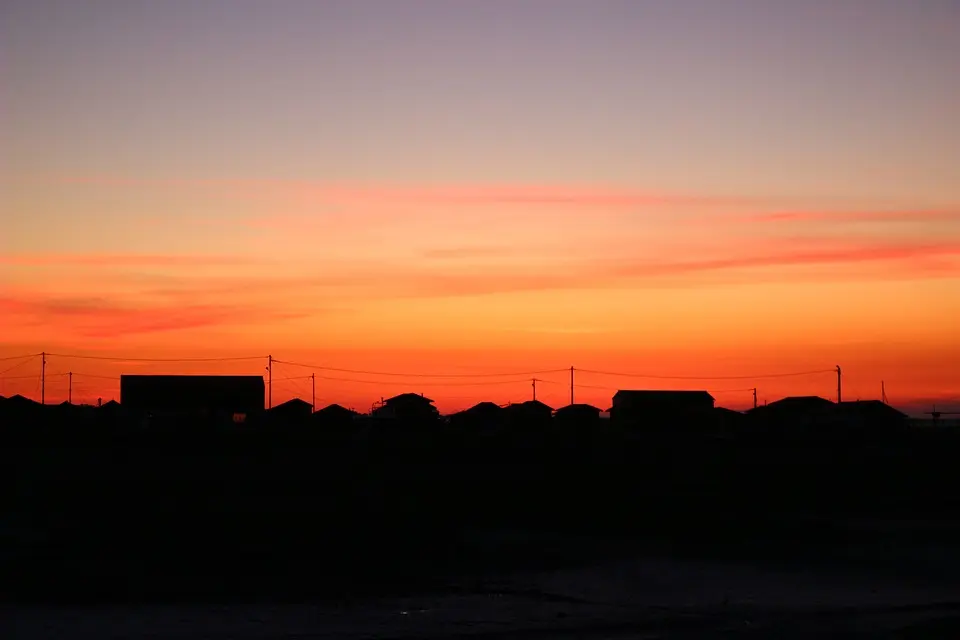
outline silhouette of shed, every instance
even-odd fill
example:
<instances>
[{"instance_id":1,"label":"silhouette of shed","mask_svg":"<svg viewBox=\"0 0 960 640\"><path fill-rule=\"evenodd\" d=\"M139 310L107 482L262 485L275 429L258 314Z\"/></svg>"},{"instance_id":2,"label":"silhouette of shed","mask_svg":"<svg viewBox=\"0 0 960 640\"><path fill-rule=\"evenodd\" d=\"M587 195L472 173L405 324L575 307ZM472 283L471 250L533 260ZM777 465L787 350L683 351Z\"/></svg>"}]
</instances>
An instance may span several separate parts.
<instances>
[{"instance_id":1,"label":"silhouette of shed","mask_svg":"<svg viewBox=\"0 0 960 640\"><path fill-rule=\"evenodd\" d=\"M618 390L614 396L612 406L609 411L611 422L620 426L632 427L641 426L665 426L681 421L710 420L716 401L707 391L639 390Z\"/></svg>"}]
</instances>

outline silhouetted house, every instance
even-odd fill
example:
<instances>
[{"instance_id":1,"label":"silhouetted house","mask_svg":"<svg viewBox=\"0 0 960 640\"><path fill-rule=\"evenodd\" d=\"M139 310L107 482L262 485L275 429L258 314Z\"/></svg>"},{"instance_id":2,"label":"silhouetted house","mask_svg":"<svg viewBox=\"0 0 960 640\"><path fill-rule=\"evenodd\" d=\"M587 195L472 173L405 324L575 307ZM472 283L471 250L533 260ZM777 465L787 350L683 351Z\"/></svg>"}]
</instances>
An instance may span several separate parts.
<instances>
[{"instance_id":1,"label":"silhouetted house","mask_svg":"<svg viewBox=\"0 0 960 640\"><path fill-rule=\"evenodd\" d=\"M35 418L39 413L42 408L41 404L18 394L6 399L2 405L3 416L7 421L12 421Z\"/></svg>"},{"instance_id":2,"label":"silhouetted house","mask_svg":"<svg viewBox=\"0 0 960 640\"><path fill-rule=\"evenodd\" d=\"M748 428L749 422L748 416L743 411L737 411L722 407L715 407L712 414L711 425L714 429L714 434L722 434L731 435L743 432Z\"/></svg>"},{"instance_id":3,"label":"silhouetted house","mask_svg":"<svg viewBox=\"0 0 960 640\"><path fill-rule=\"evenodd\" d=\"M836 405L839 416L839 420L845 428L868 432L872 430L898 430L906 427L908 416L896 409L878 400L871 400L861 401L842 402Z\"/></svg>"},{"instance_id":4,"label":"silhouetted house","mask_svg":"<svg viewBox=\"0 0 960 640\"><path fill-rule=\"evenodd\" d=\"M420 394L406 393L385 400L381 406L375 408L372 412L373 417L378 419L395 420L407 423L414 423L433 422L439 420L439 410L433 405L434 401Z\"/></svg>"},{"instance_id":5,"label":"silhouetted house","mask_svg":"<svg viewBox=\"0 0 960 640\"><path fill-rule=\"evenodd\" d=\"M140 375L121 375L121 403L126 414L136 417L149 417L157 419L214 419L231 422L235 416L247 416L261 414L264 408L264 382L262 376Z\"/></svg>"},{"instance_id":6,"label":"silhouetted house","mask_svg":"<svg viewBox=\"0 0 960 640\"><path fill-rule=\"evenodd\" d=\"M789 397L752 409L747 413L756 425L765 429L801 431L805 430L836 427L838 423L839 417L837 404L829 400L816 396Z\"/></svg>"},{"instance_id":7,"label":"silhouetted house","mask_svg":"<svg viewBox=\"0 0 960 640\"><path fill-rule=\"evenodd\" d=\"M558 426L594 426L599 423L600 419L601 409L588 404L571 404L555 410L554 419Z\"/></svg>"},{"instance_id":8,"label":"silhouetted house","mask_svg":"<svg viewBox=\"0 0 960 640\"><path fill-rule=\"evenodd\" d=\"M315 412L312 417L313 423L327 427L346 427L352 425L359 416L359 414L338 404L331 404Z\"/></svg>"},{"instance_id":9,"label":"silhouetted house","mask_svg":"<svg viewBox=\"0 0 960 640\"><path fill-rule=\"evenodd\" d=\"M450 424L454 427L473 430L492 430L502 426L504 409L493 402L481 402L465 410L450 415Z\"/></svg>"},{"instance_id":10,"label":"silhouetted house","mask_svg":"<svg viewBox=\"0 0 960 640\"><path fill-rule=\"evenodd\" d=\"M622 390L614 394L612 406L609 411L611 422L620 427L670 427L680 423L692 423L711 420L715 399L706 391L623 390Z\"/></svg>"},{"instance_id":11,"label":"silhouetted house","mask_svg":"<svg viewBox=\"0 0 960 640\"><path fill-rule=\"evenodd\" d=\"M303 422L309 419L313 411L313 405L299 398L295 398L270 408L267 412L271 420L282 422Z\"/></svg>"},{"instance_id":12,"label":"silhouetted house","mask_svg":"<svg viewBox=\"0 0 960 640\"><path fill-rule=\"evenodd\" d=\"M525 401L525 402L508 405L505 409L505 415L511 426L525 427L528 426L542 426L547 425L552 421L553 408L540 401L535 400Z\"/></svg>"}]
</instances>

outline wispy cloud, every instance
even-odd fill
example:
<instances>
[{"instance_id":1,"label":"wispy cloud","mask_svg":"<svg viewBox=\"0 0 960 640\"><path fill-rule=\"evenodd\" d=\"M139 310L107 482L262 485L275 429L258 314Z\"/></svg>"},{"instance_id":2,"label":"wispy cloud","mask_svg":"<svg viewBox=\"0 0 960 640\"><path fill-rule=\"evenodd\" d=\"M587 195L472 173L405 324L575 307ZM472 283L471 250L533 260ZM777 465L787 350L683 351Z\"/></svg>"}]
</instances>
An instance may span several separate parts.
<instances>
[{"instance_id":1,"label":"wispy cloud","mask_svg":"<svg viewBox=\"0 0 960 640\"><path fill-rule=\"evenodd\" d=\"M841 210L761 212L735 215L731 217L740 222L773 223L781 222L788 223L792 222L835 223L882 223L886 222L897 223L924 222L960 222L960 209L952 210L903 209L890 211L845 211Z\"/></svg>"},{"instance_id":2,"label":"wispy cloud","mask_svg":"<svg viewBox=\"0 0 960 640\"><path fill-rule=\"evenodd\" d=\"M522 248L501 245L501 246L490 245L488 246L470 246L448 247L425 250L422 255L426 259L446 260L495 257L500 257L512 255L523 252Z\"/></svg>"},{"instance_id":3,"label":"wispy cloud","mask_svg":"<svg viewBox=\"0 0 960 640\"><path fill-rule=\"evenodd\" d=\"M130 267L182 267L186 268L208 266L230 266L243 265L261 262L263 258L248 256L149 254L80 254L21 253L0 255L0 265L13 266L62 266L115 268Z\"/></svg>"},{"instance_id":4,"label":"wispy cloud","mask_svg":"<svg viewBox=\"0 0 960 640\"><path fill-rule=\"evenodd\" d=\"M37 328L45 328L84 338L107 338L127 335L157 333L216 326L244 324L254 319L258 322L274 322L303 315L289 312L276 312L239 306L204 304L160 304L156 303L126 304L100 297L66 297L4 294L0 298L0 312L7 321L20 325L25 322Z\"/></svg>"},{"instance_id":5,"label":"wispy cloud","mask_svg":"<svg viewBox=\"0 0 960 640\"><path fill-rule=\"evenodd\" d=\"M960 242L920 243L851 244L845 245L834 242L823 246L812 246L793 248L787 246L777 250L764 250L706 259L666 262L638 262L613 269L621 275L634 277L701 273L720 270L751 269L766 267L842 264L953 257L960 256Z\"/></svg>"},{"instance_id":6,"label":"wispy cloud","mask_svg":"<svg viewBox=\"0 0 960 640\"><path fill-rule=\"evenodd\" d=\"M769 203L768 199L725 195L685 193L657 190L645 190L612 185L522 184L461 184L415 185L380 183L332 183L323 181L249 178L229 179L159 179L112 175L77 175L51 177L53 183L125 188L171 188L216 190L224 193L267 194L286 194L300 197L309 196L328 202L412 202L446 204L478 204L525 205L533 204L614 207L646 205L679 206L703 206L757 204Z\"/></svg>"}]
</instances>

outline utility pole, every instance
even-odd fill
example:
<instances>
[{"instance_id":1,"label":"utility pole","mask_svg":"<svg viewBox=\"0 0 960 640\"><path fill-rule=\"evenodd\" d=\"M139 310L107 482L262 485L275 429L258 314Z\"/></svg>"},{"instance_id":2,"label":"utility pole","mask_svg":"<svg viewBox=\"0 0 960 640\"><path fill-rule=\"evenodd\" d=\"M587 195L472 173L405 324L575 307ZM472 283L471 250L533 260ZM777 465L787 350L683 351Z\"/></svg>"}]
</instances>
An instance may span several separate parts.
<instances>
[{"instance_id":1,"label":"utility pole","mask_svg":"<svg viewBox=\"0 0 960 640\"><path fill-rule=\"evenodd\" d=\"M69 384L68 385L68 404L72 404L72 378L73 374L72 371L68 373Z\"/></svg>"},{"instance_id":2,"label":"utility pole","mask_svg":"<svg viewBox=\"0 0 960 640\"><path fill-rule=\"evenodd\" d=\"M45 375L46 355L43 351L41 355L42 357L41 384L41 405L45 404Z\"/></svg>"},{"instance_id":3,"label":"utility pole","mask_svg":"<svg viewBox=\"0 0 960 640\"><path fill-rule=\"evenodd\" d=\"M272 368L273 360L272 355L268 355L268 365L267 369L268 373L268 409L272 409Z\"/></svg>"},{"instance_id":4,"label":"utility pole","mask_svg":"<svg viewBox=\"0 0 960 640\"><path fill-rule=\"evenodd\" d=\"M572 365L570 368L570 404L573 405L574 403L574 368Z\"/></svg>"},{"instance_id":5,"label":"utility pole","mask_svg":"<svg viewBox=\"0 0 960 640\"><path fill-rule=\"evenodd\" d=\"M532 381L533 397L533 401L536 401L536 385L537 379L533 377Z\"/></svg>"},{"instance_id":6,"label":"utility pole","mask_svg":"<svg viewBox=\"0 0 960 640\"><path fill-rule=\"evenodd\" d=\"M311 373L312 387L312 413L316 411L316 404L315 381L315 373Z\"/></svg>"},{"instance_id":7,"label":"utility pole","mask_svg":"<svg viewBox=\"0 0 960 640\"><path fill-rule=\"evenodd\" d=\"M888 404L887 397L885 391L885 382L881 380L881 400L884 405Z\"/></svg>"},{"instance_id":8,"label":"utility pole","mask_svg":"<svg viewBox=\"0 0 960 640\"><path fill-rule=\"evenodd\" d=\"M838 404L842 402L842 373L841 368L838 364L836 367L837 379L837 393L838 401L837 399Z\"/></svg>"},{"instance_id":9,"label":"utility pole","mask_svg":"<svg viewBox=\"0 0 960 640\"><path fill-rule=\"evenodd\" d=\"M752 390L753 394L753 408L756 409L758 405L757 396L757 388L753 388Z\"/></svg>"}]
</instances>

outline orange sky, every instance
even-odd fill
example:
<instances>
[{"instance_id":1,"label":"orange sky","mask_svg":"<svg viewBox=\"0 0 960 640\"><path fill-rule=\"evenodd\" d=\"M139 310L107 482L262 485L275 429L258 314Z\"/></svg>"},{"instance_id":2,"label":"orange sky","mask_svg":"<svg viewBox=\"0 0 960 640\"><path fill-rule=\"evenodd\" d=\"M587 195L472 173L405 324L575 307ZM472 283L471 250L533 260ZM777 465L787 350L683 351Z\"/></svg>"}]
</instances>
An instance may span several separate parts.
<instances>
[{"instance_id":1,"label":"orange sky","mask_svg":"<svg viewBox=\"0 0 960 640\"><path fill-rule=\"evenodd\" d=\"M749 378L761 374L844 368L846 398L877 398L883 380L892 403L913 409L960 400L960 130L959 5L888 0L809 0L763 9L748 1L450 3L445 1L244 3L221 0L145 3L6 0L0 12L0 358L37 353L160 358L260 356L224 364L157 364L49 357L48 399L63 400L68 371L75 371L75 400L117 396L116 376L126 371L263 373L267 356L331 368L400 373L521 373L468 386L465 379L361 375L278 364L274 401L310 393L303 380L279 380L316 373L318 403L336 401L362 409L392 392L423 391L447 411L487 399L505 402L530 397L529 371L569 368L676 376L748 376L741 380L677 380L580 374L577 399L606 407L615 387L707 388L726 406L746 407L756 386L761 400L807 393L835 397L831 373L789 378ZM0 360L0 395L39 395L39 358ZM538 396L557 406L569 400L566 374L541 374Z\"/></svg>"},{"instance_id":2,"label":"orange sky","mask_svg":"<svg viewBox=\"0 0 960 640\"><path fill-rule=\"evenodd\" d=\"M875 398L884 380L890 398L904 405L956 398L960 380L955 364L960 345L955 319L960 316L960 214L944 209L805 209L735 198L691 198L608 187L525 186L415 187L338 186L290 182L172 182L85 178L16 184L17 201L38 210L52 197L70 198L72 211L90 210L105 199L159 202L156 216L120 219L108 229L91 228L79 213L45 251L5 250L0 259L1 357L39 352L161 358L263 356L259 361L143 364L50 357L48 399L66 397L66 372L75 370L75 400L117 396L117 383L104 378L126 372L262 372L269 353L278 359L338 369L424 374L519 372L511 376L455 379L350 374L277 364L274 401L310 396L309 380L290 378L317 374L318 404L335 401L366 409L375 398L409 390L426 393L448 411L485 399L510 402L531 396L530 371L569 368L666 376L747 376L844 367L846 398ZM606 406L615 388L708 388L725 406L746 406L756 385L761 402L792 393L835 396L835 377L828 373L791 378L688 381L581 373L576 399ZM38 358L6 373L1 393L37 395ZM539 374L538 397L557 406L569 400L568 374ZM249 213L221 224L213 210L238 200L251 203ZM187 217L164 214L167 199L194 202L198 213Z\"/></svg>"}]
</instances>

